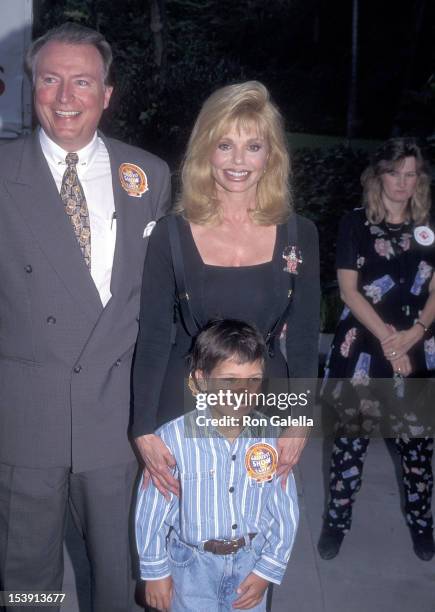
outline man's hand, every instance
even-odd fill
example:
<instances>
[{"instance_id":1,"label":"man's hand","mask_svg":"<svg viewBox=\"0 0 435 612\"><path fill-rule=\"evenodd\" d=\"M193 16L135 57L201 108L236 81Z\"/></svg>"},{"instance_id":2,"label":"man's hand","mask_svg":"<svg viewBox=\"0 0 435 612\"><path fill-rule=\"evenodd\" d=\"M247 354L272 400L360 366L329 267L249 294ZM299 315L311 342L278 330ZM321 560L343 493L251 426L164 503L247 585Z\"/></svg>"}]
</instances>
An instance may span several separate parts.
<instances>
[{"instance_id":1,"label":"man's hand","mask_svg":"<svg viewBox=\"0 0 435 612\"><path fill-rule=\"evenodd\" d=\"M284 431L282 436L278 438L277 442L278 452L278 465L276 475L277 477L282 476L281 483L282 488L285 489L288 476L290 472L299 460L307 441L307 437L286 437L286 431L288 436L290 432L290 428Z\"/></svg>"},{"instance_id":2,"label":"man's hand","mask_svg":"<svg viewBox=\"0 0 435 612\"><path fill-rule=\"evenodd\" d=\"M249 609L257 605L261 602L269 583L270 582L253 573L250 573L247 577L239 586L236 591L240 596L237 600L232 603L234 609Z\"/></svg>"},{"instance_id":3,"label":"man's hand","mask_svg":"<svg viewBox=\"0 0 435 612\"><path fill-rule=\"evenodd\" d=\"M148 485L150 477L158 490L169 502L171 492L179 497L180 489L179 483L174 477L170 470L175 467L176 461L171 453L160 437L154 434L137 437L135 441L145 465L143 487Z\"/></svg>"},{"instance_id":4,"label":"man's hand","mask_svg":"<svg viewBox=\"0 0 435 612\"><path fill-rule=\"evenodd\" d=\"M173 593L173 584L172 577L171 576L164 578L146 582L145 593L146 604L151 607L163 612L169 612Z\"/></svg>"}]
</instances>

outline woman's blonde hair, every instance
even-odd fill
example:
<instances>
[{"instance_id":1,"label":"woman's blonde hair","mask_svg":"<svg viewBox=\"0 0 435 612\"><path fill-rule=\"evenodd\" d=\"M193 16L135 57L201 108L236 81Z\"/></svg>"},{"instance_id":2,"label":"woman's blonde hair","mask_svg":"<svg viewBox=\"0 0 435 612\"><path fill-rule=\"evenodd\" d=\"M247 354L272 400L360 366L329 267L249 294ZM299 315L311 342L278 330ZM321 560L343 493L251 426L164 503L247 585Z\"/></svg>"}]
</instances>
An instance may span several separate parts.
<instances>
[{"instance_id":1,"label":"woman's blonde hair","mask_svg":"<svg viewBox=\"0 0 435 612\"><path fill-rule=\"evenodd\" d=\"M256 208L250 212L253 221L260 225L271 225L285 222L290 213L292 205L289 184L290 164L282 116L273 102L266 87L258 81L249 81L244 83L231 85L218 89L206 100L202 107L191 134L181 169L181 194L175 210L182 213L191 222L203 225L213 225L219 221L220 213L215 181L212 175L210 158L220 139L234 127L239 130L256 127L260 136L266 140L269 152L265 171L257 186Z\"/></svg>"},{"instance_id":2,"label":"woman's blonde hair","mask_svg":"<svg viewBox=\"0 0 435 612\"><path fill-rule=\"evenodd\" d=\"M430 177L428 169L420 148L414 138L392 138L379 147L376 151L370 164L361 175L361 181L363 188L363 201L366 208L366 214L369 221L375 224L382 222L386 216L386 210L382 198L382 188L381 175L396 169L402 165L406 157L414 157L416 161L416 170L418 177L415 191L408 204L407 212L411 220L416 224L426 223L431 205L430 192Z\"/></svg>"}]
</instances>

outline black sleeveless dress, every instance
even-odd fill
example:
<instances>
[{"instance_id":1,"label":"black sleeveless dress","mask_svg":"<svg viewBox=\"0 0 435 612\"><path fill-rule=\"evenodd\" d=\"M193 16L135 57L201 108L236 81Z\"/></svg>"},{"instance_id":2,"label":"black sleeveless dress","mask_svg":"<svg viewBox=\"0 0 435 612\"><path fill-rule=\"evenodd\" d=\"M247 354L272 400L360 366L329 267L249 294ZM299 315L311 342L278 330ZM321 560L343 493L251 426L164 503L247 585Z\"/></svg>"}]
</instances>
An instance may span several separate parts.
<instances>
[{"instance_id":1,"label":"black sleeveless dress","mask_svg":"<svg viewBox=\"0 0 435 612\"><path fill-rule=\"evenodd\" d=\"M152 233L145 264L141 300L140 328L133 373L134 407L133 436L153 431L158 426L183 414L185 379L188 375L186 356L193 340L185 330L179 313L174 306L176 299L175 279L169 240L168 219L164 217L157 225ZM191 307L199 326L203 326L214 317L235 318L255 325L264 336L271 330L288 303L289 277L283 256L288 240L287 224L278 225L272 260L264 264L236 267L223 267L204 264L196 247L188 221L177 217L185 272ZM295 282L294 299L288 317L288 341L291 345L288 360L290 367L277 345L273 355L267 358L266 377L286 379L291 375L297 377L315 377L317 370L317 354L319 305L318 241L314 224L297 215L298 237L304 261Z\"/></svg>"}]
</instances>

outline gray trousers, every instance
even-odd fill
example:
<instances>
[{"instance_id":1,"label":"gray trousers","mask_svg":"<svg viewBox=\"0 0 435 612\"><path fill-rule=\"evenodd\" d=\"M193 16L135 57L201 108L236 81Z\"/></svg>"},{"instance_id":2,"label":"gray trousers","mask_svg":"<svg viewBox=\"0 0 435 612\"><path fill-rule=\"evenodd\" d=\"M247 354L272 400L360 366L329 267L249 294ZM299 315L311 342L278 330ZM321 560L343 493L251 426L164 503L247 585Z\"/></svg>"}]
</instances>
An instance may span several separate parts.
<instances>
[{"instance_id":1,"label":"gray trousers","mask_svg":"<svg viewBox=\"0 0 435 612\"><path fill-rule=\"evenodd\" d=\"M136 462L82 473L72 473L66 468L34 469L0 464L0 590L17 591L23 590L46 591L61 591L63 575L63 543L68 503L76 523L84 538L91 568L91 592L93 612L128 612L141 609L134 603L135 582L132 571L134 561L131 534L131 516L133 491L138 469ZM22 606L9 609L27 611L32 608ZM54 612L60 608L45 608Z\"/></svg>"}]
</instances>

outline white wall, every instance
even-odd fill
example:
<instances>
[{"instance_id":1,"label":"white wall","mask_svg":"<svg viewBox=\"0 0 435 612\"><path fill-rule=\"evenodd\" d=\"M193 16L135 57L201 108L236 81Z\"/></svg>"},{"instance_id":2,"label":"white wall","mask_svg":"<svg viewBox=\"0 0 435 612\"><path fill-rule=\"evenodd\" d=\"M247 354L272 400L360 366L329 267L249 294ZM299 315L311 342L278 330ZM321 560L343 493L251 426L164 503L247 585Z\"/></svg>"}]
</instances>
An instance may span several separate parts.
<instances>
[{"instance_id":1,"label":"white wall","mask_svg":"<svg viewBox=\"0 0 435 612\"><path fill-rule=\"evenodd\" d=\"M24 73L24 54L31 41L32 13L32 0L0 0L0 138L14 138L27 131L31 128L31 91L30 84Z\"/></svg>"}]
</instances>

